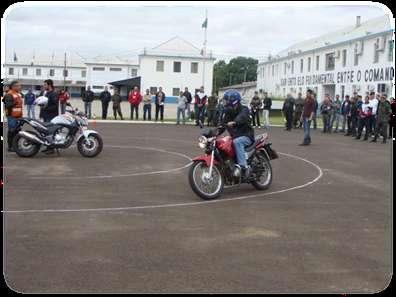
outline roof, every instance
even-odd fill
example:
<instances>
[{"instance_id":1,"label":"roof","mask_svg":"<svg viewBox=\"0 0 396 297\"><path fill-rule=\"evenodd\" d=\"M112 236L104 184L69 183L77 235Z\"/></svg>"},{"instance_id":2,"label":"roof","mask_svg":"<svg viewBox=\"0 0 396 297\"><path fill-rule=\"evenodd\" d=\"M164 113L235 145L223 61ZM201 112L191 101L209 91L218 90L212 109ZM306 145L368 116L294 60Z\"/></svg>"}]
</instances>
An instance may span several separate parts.
<instances>
[{"instance_id":1,"label":"roof","mask_svg":"<svg viewBox=\"0 0 396 297\"><path fill-rule=\"evenodd\" d=\"M92 58L86 59L85 63L88 64L101 64L120 65L138 65L138 63L136 59L129 58L121 58L117 56L107 56L101 55Z\"/></svg>"},{"instance_id":2,"label":"roof","mask_svg":"<svg viewBox=\"0 0 396 297\"><path fill-rule=\"evenodd\" d=\"M307 51L322 47L329 46L340 43L359 38L392 30L390 19L389 15L384 15L379 17L371 19L365 22L362 22L360 26L356 26L355 23L340 30L334 31L314 38L308 39L298 43L294 44L286 49L278 53L275 58L280 58L287 57L289 53L293 52L296 54Z\"/></svg>"},{"instance_id":3,"label":"roof","mask_svg":"<svg viewBox=\"0 0 396 297\"><path fill-rule=\"evenodd\" d=\"M177 36L176 36L160 44L153 48L149 49L145 48L140 55L168 56L177 57L205 58L202 54L202 50L191 43ZM212 59L211 52L206 58Z\"/></svg>"},{"instance_id":4,"label":"roof","mask_svg":"<svg viewBox=\"0 0 396 297\"><path fill-rule=\"evenodd\" d=\"M139 76L131 78L120 80L119 81L109 82L108 84L115 86L139 86L140 88L141 77Z\"/></svg>"},{"instance_id":5,"label":"roof","mask_svg":"<svg viewBox=\"0 0 396 297\"><path fill-rule=\"evenodd\" d=\"M48 66L57 66L64 67L65 57L65 52L38 52L30 50L15 50L17 51L7 53L6 60L5 64L22 65L31 65L33 62L33 65ZM84 62L84 58L76 53L72 52L66 52L66 65L69 67L85 67ZM17 61L14 61L14 53L17 59Z\"/></svg>"},{"instance_id":6,"label":"roof","mask_svg":"<svg viewBox=\"0 0 396 297\"><path fill-rule=\"evenodd\" d=\"M243 82L242 84L238 84L224 87L218 89L220 90L235 89L246 88L255 87L257 86L257 82L255 81L251 81L253 82Z\"/></svg>"}]
</instances>

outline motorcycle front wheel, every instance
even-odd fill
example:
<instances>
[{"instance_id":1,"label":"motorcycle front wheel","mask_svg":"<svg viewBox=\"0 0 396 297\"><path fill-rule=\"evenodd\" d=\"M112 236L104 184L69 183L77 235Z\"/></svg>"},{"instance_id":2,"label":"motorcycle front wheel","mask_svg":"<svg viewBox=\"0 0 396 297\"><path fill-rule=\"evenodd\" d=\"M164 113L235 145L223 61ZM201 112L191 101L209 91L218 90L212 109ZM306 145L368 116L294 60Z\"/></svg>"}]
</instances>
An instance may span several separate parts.
<instances>
[{"instance_id":1,"label":"motorcycle front wheel","mask_svg":"<svg viewBox=\"0 0 396 297\"><path fill-rule=\"evenodd\" d=\"M211 200L216 198L222 193L224 186L224 179L219 168L214 164L212 170L212 174L213 175L209 176L209 168L204 161L195 161L191 166L189 172L189 182L192 189L198 196L205 200Z\"/></svg>"},{"instance_id":2,"label":"motorcycle front wheel","mask_svg":"<svg viewBox=\"0 0 396 297\"><path fill-rule=\"evenodd\" d=\"M87 157L94 157L98 155L102 150L103 146L103 142L101 137L97 134L91 134L87 137L88 138L82 137L78 140L77 146L78 150L82 156Z\"/></svg>"},{"instance_id":3,"label":"motorcycle front wheel","mask_svg":"<svg viewBox=\"0 0 396 297\"><path fill-rule=\"evenodd\" d=\"M14 137L13 143L13 147L16 153L19 157L32 157L37 154L39 150L41 145L33 142L18 134Z\"/></svg>"}]
</instances>

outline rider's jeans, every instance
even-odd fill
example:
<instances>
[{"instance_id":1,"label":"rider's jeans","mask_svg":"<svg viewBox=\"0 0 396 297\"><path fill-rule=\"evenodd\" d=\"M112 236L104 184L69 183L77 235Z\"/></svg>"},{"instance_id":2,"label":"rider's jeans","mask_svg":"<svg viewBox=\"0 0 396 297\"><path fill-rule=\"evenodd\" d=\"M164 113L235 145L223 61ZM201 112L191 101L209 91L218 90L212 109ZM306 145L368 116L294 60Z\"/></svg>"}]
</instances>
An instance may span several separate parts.
<instances>
[{"instance_id":1,"label":"rider's jeans","mask_svg":"<svg viewBox=\"0 0 396 297\"><path fill-rule=\"evenodd\" d=\"M245 136L241 136L236 138L233 140L233 145L235 150L237 161L238 164L242 167L246 168L247 166L247 162L245 154L245 147L246 147L252 144L252 140L249 137Z\"/></svg>"}]
</instances>

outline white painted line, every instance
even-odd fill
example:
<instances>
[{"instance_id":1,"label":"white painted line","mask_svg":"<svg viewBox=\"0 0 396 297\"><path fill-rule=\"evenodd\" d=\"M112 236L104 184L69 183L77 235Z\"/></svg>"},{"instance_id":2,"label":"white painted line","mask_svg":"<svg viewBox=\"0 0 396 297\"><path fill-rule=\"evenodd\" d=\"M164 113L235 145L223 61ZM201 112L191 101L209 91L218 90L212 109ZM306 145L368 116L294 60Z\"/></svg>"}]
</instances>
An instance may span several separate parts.
<instances>
[{"instance_id":1,"label":"white painted line","mask_svg":"<svg viewBox=\"0 0 396 297\"><path fill-rule=\"evenodd\" d=\"M76 209L55 209L33 210L6 210L1 212L13 214L26 213L50 213L85 212L117 211L137 210L142 209L168 208L170 207L193 206L206 205L204 204L217 203L252 198L277 194L303 188L311 185L319 180L323 176L323 172L320 166L306 159L290 154L278 152L279 154L287 156L293 158L301 160L315 167L319 174L312 180L304 184L297 186L276 191L247 195L231 198L226 198L222 199L205 201L195 202L178 203L170 204L154 205L138 206L124 207L102 208Z\"/></svg>"}]
</instances>

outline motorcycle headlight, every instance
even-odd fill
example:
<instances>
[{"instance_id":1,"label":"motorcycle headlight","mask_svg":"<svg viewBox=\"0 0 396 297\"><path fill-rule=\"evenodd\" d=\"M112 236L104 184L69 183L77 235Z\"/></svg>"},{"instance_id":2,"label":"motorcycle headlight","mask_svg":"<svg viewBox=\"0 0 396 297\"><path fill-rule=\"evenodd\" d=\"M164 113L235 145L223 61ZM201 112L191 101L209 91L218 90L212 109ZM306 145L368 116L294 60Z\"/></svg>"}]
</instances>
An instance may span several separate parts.
<instances>
[{"instance_id":1,"label":"motorcycle headlight","mask_svg":"<svg viewBox=\"0 0 396 297\"><path fill-rule=\"evenodd\" d=\"M208 141L206 137L204 136L200 136L198 139L198 145L201 149L205 149Z\"/></svg>"}]
</instances>

